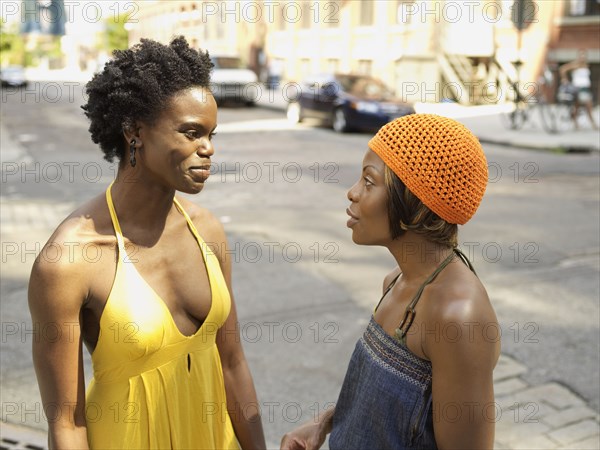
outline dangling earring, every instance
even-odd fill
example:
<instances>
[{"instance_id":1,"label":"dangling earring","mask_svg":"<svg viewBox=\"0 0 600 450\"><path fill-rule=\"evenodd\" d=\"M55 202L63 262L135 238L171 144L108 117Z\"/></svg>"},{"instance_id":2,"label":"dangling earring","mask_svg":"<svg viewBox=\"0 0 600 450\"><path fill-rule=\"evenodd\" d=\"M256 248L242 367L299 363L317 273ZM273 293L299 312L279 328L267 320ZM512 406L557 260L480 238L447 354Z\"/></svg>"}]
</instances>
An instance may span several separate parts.
<instances>
[{"instance_id":1,"label":"dangling earring","mask_svg":"<svg viewBox=\"0 0 600 450\"><path fill-rule=\"evenodd\" d=\"M135 168L136 162L135 154L136 150L135 145L137 140L133 139L130 142L130 159L130 165Z\"/></svg>"}]
</instances>

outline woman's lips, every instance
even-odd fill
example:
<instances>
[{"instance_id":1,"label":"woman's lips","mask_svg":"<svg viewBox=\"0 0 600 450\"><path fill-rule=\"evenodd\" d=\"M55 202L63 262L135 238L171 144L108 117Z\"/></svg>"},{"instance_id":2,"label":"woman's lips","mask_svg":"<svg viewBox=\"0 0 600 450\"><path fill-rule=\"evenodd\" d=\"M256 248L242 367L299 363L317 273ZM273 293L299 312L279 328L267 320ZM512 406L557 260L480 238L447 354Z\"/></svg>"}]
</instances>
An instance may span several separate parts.
<instances>
[{"instance_id":1,"label":"woman's lips","mask_svg":"<svg viewBox=\"0 0 600 450\"><path fill-rule=\"evenodd\" d=\"M352 228L358 221L360 219L353 214L349 208L348 209L347 207L346 212L350 217L347 222L347 226L348 228Z\"/></svg>"},{"instance_id":2,"label":"woman's lips","mask_svg":"<svg viewBox=\"0 0 600 450\"><path fill-rule=\"evenodd\" d=\"M210 166L198 166L196 167L190 167L189 171L195 179L200 179L198 180L205 181L210 175Z\"/></svg>"}]
</instances>

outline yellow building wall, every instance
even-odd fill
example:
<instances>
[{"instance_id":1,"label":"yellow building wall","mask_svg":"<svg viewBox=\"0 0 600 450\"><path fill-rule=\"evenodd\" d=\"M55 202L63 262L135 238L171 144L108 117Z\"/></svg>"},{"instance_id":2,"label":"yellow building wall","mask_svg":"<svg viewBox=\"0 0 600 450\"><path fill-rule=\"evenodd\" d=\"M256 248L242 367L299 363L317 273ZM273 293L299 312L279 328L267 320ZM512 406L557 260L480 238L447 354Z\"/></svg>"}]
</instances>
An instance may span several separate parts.
<instances>
[{"instance_id":1,"label":"yellow building wall","mask_svg":"<svg viewBox=\"0 0 600 450\"><path fill-rule=\"evenodd\" d=\"M368 73L379 78L409 100L440 101L443 96L442 76L437 59L440 54L458 54L464 57L491 57L495 54L501 60L514 63L520 55L523 65L519 76L524 82L536 80L543 66L557 18L562 16L566 0L539 0L535 2L535 11L527 11L528 17L535 12L535 18L521 36L521 53L517 52L518 34L511 20L511 9L515 0L485 0L469 1L447 0L330 0L294 1L246 0L225 2L164 0L140 2L139 20L132 28L129 39L132 44L144 36L167 43L176 34L184 34L195 47L206 49L211 53L238 54L248 62L256 48L265 50L268 61L280 62L283 80L298 81L311 74L336 71ZM360 25L372 6L372 24ZM437 88L439 96L432 95Z\"/></svg>"}]
</instances>

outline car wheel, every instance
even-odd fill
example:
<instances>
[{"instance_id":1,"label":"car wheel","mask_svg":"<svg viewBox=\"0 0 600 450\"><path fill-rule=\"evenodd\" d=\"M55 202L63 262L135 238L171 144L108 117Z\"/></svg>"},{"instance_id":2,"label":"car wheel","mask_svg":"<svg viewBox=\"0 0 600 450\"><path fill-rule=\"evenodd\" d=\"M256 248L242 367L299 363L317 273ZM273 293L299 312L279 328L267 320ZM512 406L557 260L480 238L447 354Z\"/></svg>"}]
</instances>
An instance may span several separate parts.
<instances>
[{"instance_id":1,"label":"car wheel","mask_svg":"<svg viewBox=\"0 0 600 450\"><path fill-rule=\"evenodd\" d=\"M343 133L349 130L345 114L342 108L338 108L333 111L332 125L334 130L339 133Z\"/></svg>"},{"instance_id":2,"label":"car wheel","mask_svg":"<svg viewBox=\"0 0 600 450\"><path fill-rule=\"evenodd\" d=\"M289 121L293 123L299 123L303 121L302 109L299 103L297 102L292 102L288 104L288 105L286 114Z\"/></svg>"}]
</instances>

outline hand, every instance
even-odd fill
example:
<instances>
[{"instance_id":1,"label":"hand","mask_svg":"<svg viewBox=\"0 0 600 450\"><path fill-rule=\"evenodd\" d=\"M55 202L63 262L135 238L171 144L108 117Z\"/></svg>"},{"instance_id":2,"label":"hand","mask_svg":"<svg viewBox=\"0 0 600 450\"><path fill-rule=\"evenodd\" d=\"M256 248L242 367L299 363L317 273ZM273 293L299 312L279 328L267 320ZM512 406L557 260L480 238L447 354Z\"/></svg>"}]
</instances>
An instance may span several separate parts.
<instances>
[{"instance_id":1,"label":"hand","mask_svg":"<svg viewBox=\"0 0 600 450\"><path fill-rule=\"evenodd\" d=\"M280 450L318 450L325 440L326 434L318 422L308 422L283 436L280 446Z\"/></svg>"}]
</instances>

